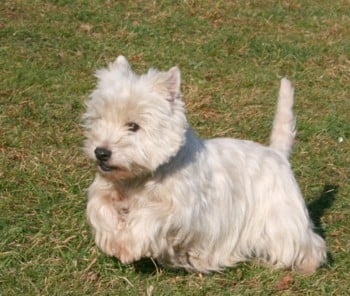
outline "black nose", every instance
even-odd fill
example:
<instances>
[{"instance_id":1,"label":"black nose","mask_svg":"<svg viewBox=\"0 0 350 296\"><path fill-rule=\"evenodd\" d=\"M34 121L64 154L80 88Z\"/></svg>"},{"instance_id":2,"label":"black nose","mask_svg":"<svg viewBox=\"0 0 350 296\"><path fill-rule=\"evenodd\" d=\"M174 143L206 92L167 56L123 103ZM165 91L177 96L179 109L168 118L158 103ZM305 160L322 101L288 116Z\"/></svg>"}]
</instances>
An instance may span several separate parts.
<instances>
[{"instance_id":1,"label":"black nose","mask_svg":"<svg viewBox=\"0 0 350 296\"><path fill-rule=\"evenodd\" d=\"M112 153L109 149L103 148L97 147L99 148L96 148L94 152L95 152L96 158L100 161L106 161L110 158Z\"/></svg>"}]
</instances>

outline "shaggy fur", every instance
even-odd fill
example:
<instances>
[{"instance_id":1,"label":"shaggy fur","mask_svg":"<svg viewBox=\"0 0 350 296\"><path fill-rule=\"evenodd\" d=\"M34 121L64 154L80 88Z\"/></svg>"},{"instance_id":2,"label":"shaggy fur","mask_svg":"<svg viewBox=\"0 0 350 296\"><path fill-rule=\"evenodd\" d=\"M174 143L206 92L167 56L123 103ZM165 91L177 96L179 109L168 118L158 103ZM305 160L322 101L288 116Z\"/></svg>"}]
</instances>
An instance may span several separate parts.
<instances>
[{"instance_id":1,"label":"shaggy fur","mask_svg":"<svg viewBox=\"0 0 350 296\"><path fill-rule=\"evenodd\" d=\"M86 102L87 110L84 116L85 136L85 153L97 164L98 172L88 191L87 218L93 229L96 244L108 255L115 256L123 263L129 263L144 257L151 257L163 263L193 271L205 272L214 271L239 262L255 258L274 266L312 272L326 260L326 249L324 240L315 233L304 201L292 172L288 159L295 136L295 119L292 111L293 101L293 89L288 79L282 79L277 109L269 148L250 141L225 138L206 140L198 139L187 122L180 94L180 70L175 67L164 73L153 69L140 76L135 74L124 57L120 55L108 68L97 71L98 85Z\"/></svg>"}]
</instances>

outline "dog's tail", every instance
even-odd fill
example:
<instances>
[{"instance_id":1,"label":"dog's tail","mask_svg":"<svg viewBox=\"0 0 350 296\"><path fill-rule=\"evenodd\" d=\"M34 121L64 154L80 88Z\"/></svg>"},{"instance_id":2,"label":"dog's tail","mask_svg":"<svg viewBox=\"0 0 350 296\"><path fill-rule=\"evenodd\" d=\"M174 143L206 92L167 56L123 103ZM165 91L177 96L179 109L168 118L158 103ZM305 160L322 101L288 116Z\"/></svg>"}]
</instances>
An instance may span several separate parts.
<instances>
[{"instance_id":1,"label":"dog's tail","mask_svg":"<svg viewBox=\"0 0 350 296\"><path fill-rule=\"evenodd\" d=\"M288 158L293 146L296 132L295 127L296 122L295 117L293 112L294 94L294 90L291 83L287 78L283 78L280 85L279 96L272 130L270 138L270 147L276 151L280 154Z\"/></svg>"}]
</instances>

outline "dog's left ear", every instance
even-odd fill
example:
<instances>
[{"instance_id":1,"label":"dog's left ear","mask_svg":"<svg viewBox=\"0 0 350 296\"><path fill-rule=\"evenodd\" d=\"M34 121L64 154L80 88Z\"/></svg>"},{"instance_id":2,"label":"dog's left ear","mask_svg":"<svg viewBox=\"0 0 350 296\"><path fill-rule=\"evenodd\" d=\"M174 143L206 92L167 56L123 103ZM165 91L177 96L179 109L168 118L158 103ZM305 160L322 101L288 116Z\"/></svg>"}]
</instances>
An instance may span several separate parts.
<instances>
[{"instance_id":1,"label":"dog's left ear","mask_svg":"<svg viewBox=\"0 0 350 296\"><path fill-rule=\"evenodd\" d=\"M152 89L160 94L170 102L172 102L180 98L180 92L181 78L180 71L178 67L173 67L165 72L160 72L154 69L150 69L146 75L142 75L141 78L151 84Z\"/></svg>"},{"instance_id":2,"label":"dog's left ear","mask_svg":"<svg viewBox=\"0 0 350 296\"><path fill-rule=\"evenodd\" d=\"M177 98L179 97L180 93L181 80L181 76L180 71L178 67L172 67L167 73L166 71L167 77L165 83L170 96L169 99L169 101L173 101Z\"/></svg>"}]
</instances>

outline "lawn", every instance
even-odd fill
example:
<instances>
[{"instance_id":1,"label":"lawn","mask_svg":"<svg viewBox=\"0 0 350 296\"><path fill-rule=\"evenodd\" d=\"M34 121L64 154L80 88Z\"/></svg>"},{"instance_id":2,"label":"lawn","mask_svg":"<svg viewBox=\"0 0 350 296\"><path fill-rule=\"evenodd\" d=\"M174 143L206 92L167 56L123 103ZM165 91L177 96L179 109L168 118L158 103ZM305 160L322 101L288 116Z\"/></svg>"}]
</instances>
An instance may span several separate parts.
<instances>
[{"instance_id":1,"label":"lawn","mask_svg":"<svg viewBox=\"0 0 350 296\"><path fill-rule=\"evenodd\" d=\"M344 295L349 294L350 254L350 2L346 0L224 1L170 1L137 1L2 0L0 8L0 295L283 295ZM280 78L287 75L296 86L297 139L291 161L317 230L326 238L329 252L329 263L314 274L305 276L286 270L274 270L252 263L243 263L219 273L203 275L157 266L155 262L144 260L132 265L124 265L100 252L95 246L85 217L86 191L94 176L94 167L84 156L81 149L83 138L81 116L84 111L84 101L95 84L94 71L110 62L119 54L125 55L138 73L152 66L165 70L177 64L182 70L182 90L190 122L201 137L228 136L268 143Z\"/></svg>"}]
</instances>

